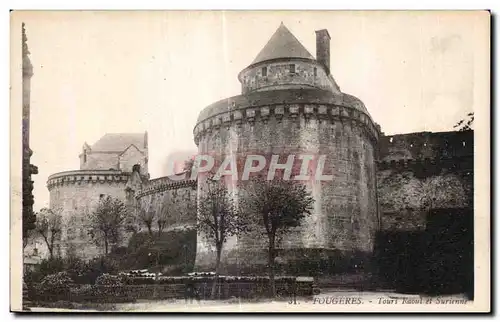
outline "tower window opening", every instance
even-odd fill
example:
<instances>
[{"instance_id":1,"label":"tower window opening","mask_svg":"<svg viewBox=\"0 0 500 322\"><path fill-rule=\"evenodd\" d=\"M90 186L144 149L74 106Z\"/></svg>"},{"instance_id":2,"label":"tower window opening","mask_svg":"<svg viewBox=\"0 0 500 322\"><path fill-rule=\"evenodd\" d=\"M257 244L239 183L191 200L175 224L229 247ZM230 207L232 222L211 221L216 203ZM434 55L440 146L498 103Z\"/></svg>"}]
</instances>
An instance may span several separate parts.
<instances>
[{"instance_id":1,"label":"tower window opening","mask_svg":"<svg viewBox=\"0 0 500 322\"><path fill-rule=\"evenodd\" d=\"M316 78L317 74L317 69L318 68L314 67L314 75Z\"/></svg>"},{"instance_id":2,"label":"tower window opening","mask_svg":"<svg viewBox=\"0 0 500 322\"><path fill-rule=\"evenodd\" d=\"M261 73L262 71L262 76L265 77L267 76L267 67L263 67Z\"/></svg>"},{"instance_id":3,"label":"tower window opening","mask_svg":"<svg viewBox=\"0 0 500 322\"><path fill-rule=\"evenodd\" d=\"M290 64L289 69L290 67L290 74L295 74L296 72L295 68L295 64Z\"/></svg>"},{"instance_id":4,"label":"tower window opening","mask_svg":"<svg viewBox=\"0 0 500 322\"><path fill-rule=\"evenodd\" d=\"M83 157L83 162L86 163L87 161L87 154L85 150Z\"/></svg>"}]
</instances>

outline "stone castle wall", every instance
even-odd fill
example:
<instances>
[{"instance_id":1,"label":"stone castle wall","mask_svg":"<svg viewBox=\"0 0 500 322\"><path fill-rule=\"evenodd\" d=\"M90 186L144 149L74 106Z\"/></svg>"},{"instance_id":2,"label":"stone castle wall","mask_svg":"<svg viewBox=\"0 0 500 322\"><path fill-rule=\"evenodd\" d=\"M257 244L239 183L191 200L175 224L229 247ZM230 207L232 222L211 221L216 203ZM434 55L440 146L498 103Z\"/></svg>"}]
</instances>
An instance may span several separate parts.
<instances>
[{"instance_id":1,"label":"stone castle wall","mask_svg":"<svg viewBox=\"0 0 500 322\"><path fill-rule=\"evenodd\" d=\"M101 196L110 196L125 201L125 186L128 180L129 175L120 171L88 170L78 170L58 173L49 177L47 185L50 192L50 208L57 212L61 213L63 220L63 227L58 251L61 256L66 256L70 253L79 257L86 259L90 259L102 254L104 249L94 244L88 235L88 215L97 205Z\"/></svg>"},{"instance_id":2,"label":"stone castle wall","mask_svg":"<svg viewBox=\"0 0 500 322\"><path fill-rule=\"evenodd\" d=\"M174 261L192 268L194 264L196 248L196 220L197 184L195 180L188 180L174 181L166 177L162 177L151 180L144 184L143 189L136 192L135 197L138 206L145 210L154 212L155 219L160 218L165 221L165 227L163 230L161 242L175 248L167 251L166 255L175 257ZM153 224L152 230L157 232L158 228L156 224ZM145 226L141 230L146 231ZM178 249L177 247L172 245L178 245Z\"/></svg>"},{"instance_id":3,"label":"stone castle wall","mask_svg":"<svg viewBox=\"0 0 500 322\"><path fill-rule=\"evenodd\" d=\"M427 132L385 136L380 139L380 159L377 176L379 201L382 220L382 230L388 231L407 230L422 230L426 228L427 217L431 209L454 209L469 208L473 206L473 139L473 130L463 132L453 132L431 133Z\"/></svg>"},{"instance_id":4,"label":"stone castle wall","mask_svg":"<svg viewBox=\"0 0 500 322\"><path fill-rule=\"evenodd\" d=\"M167 221L167 229L193 229L196 222L196 211L197 185L196 181L192 180L173 181L167 177L162 177L148 181L141 190L136 193L136 198L138 203L141 207L151 209L157 213L161 212L163 207L172 207L176 211L169 212L170 216L164 217Z\"/></svg>"},{"instance_id":5,"label":"stone castle wall","mask_svg":"<svg viewBox=\"0 0 500 322\"><path fill-rule=\"evenodd\" d=\"M379 225L377 211L375 169L375 145L379 134L369 116L352 106L314 103L254 106L216 115L201 122L195 127L195 140L198 145L200 154L210 154L219 156L232 155L244 156L250 154L301 154L326 155L324 174L333 174L333 181L325 182L310 181L306 185L316 201L313 213L298 230L285 237L280 247L284 249L323 249L347 252L363 252L370 253L373 247L374 235ZM222 260L231 265L245 266L260 261L265 264L266 238L261 236L246 236L229 240L226 244ZM199 233L197 255L197 267L213 267L213 251ZM198 185L199 193L203 186L203 182L199 180Z\"/></svg>"}]
</instances>

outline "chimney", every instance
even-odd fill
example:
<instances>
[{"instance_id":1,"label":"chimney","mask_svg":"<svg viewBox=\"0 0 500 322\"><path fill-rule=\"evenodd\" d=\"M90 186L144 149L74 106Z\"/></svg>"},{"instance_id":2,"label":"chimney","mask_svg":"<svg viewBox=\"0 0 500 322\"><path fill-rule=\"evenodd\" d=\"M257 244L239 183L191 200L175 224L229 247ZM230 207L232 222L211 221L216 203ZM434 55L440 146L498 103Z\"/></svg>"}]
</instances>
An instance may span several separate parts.
<instances>
[{"instance_id":1,"label":"chimney","mask_svg":"<svg viewBox=\"0 0 500 322\"><path fill-rule=\"evenodd\" d=\"M330 40L331 38L329 34L327 29L324 29L316 31L316 60L325 67L328 74L330 73Z\"/></svg>"}]
</instances>

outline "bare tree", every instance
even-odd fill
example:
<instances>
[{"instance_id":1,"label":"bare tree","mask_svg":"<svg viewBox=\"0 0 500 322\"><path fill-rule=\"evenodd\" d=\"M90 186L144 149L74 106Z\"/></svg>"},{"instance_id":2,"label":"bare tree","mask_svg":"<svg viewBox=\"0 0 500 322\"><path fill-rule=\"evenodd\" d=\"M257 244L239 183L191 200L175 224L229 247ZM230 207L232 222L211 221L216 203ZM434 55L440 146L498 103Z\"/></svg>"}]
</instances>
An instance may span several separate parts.
<instances>
[{"instance_id":1,"label":"bare tree","mask_svg":"<svg viewBox=\"0 0 500 322\"><path fill-rule=\"evenodd\" d=\"M280 179L268 180L255 176L243 191L240 201L240 209L247 218L258 223L263 229L262 234L268 237L268 264L270 283L270 291L273 298L276 294L274 275L274 270L276 254L276 242L292 229L301 225L303 219L308 215L310 215L313 208L314 200L304 185L296 181L285 181Z\"/></svg>"},{"instance_id":2,"label":"bare tree","mask_svg":"<svg viewBox=\"0 0 500 322\"><path fill-rule=\"evenodd\" d=\"M119 242L121 238L122 229L124 228L129 213L128 209L123 202L108 196L101 199L96 209L90 215L90 229L89 233L91 237L97 245L104 245L105 254L109 254L110 246Z\"/></svg>"},{"instance_id":3,"label":"bare tree","mask_svg":"<svg viewBox=\"0 0 500 322\"><path fill-rule=\"evenodd\" d=\"M49 258L53 260L55 247L61 236L62 226L62 216L59 211L47 208L43 208L36 216L37 219L36 222L35 232L42 237L46 245L49 252Z\"/></svg>"},{"instance_id":4,"label":"bare tree","mask_svg":"<svg viewBox=\"0 0 500 322\"><path fill-rule=\"evenodd\" d=\"M179 200L175 197L168 195L163 199L160 207L159 207L157 215L155 220L158 233L159 237L167 227L171 226L176 223L180 216L182 212L182 207Z\"/></svg>"},{"instance_id":5,"label":"bare tree","mask_svg":"<svg viewBox=\"0 0 500 322\"><path fill-rule=\"evenodd\" d=\"M221 182L210 179L207 179L206 188L201 195L198 210L198 216L197 229L205 234L207 241L213 245L216 250L215 273L215 277L212 288L212 297L215 298L216 296L217 283L220 272L220 265L222 249L224 244L227 240L227 238L237 234L244 229L245 225L238 215L237 209L234 202L233 196L229 193L227 187Z\"/></svg>"},{"instance_id":6,"label":"bare tree","mask_svg":"<svg viewBox=\"0 0 500 322\"><path fill-rule=\"evenodd\" d=\"M458 129L458 131L465 131L472 130L472 126L474 119L474 112L471 112L467 114L467 118L469 119L462 119L453 127Z\"/></svg>"},{"instance_id":7,"label":"bare tree","mask_svg":"<svg viewBox=\"0 0 500 322\"><path fill-rule=\"evenodd\" d=\"M153 238L153 228L156 216L156 212L153 206L155 201L152 198L145 199L140 202L135 210L136 212L136 218L138 222L139 228L138 230L140 231L143 225L147 230L148 234Z\"/></svg>"},{"instance_id":8,"label":"bare tree","mask_svg":"<svg viewBox=\"0 0 500 322\"><path fill-rule=\"evenodd\" d=\"M142 201L137 210L137 218L140 225L145 227L151 240L155 240L161 236L165 229L175 223L176 219L182 214L183 207L188 205L181 205L177 198L167 195L162 200L148 199Z\"/></svg>"}]
</instances>

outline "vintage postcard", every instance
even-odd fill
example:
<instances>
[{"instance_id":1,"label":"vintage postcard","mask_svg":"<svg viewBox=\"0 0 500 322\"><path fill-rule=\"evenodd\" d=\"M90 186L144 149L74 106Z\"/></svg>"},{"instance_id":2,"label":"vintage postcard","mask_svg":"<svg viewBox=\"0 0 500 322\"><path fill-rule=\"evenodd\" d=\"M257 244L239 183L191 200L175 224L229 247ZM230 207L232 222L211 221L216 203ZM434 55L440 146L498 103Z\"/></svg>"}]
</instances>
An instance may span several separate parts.
<instances>
[{"instance_id":1,"label":"vintage postcard","mask_svg":"<svg viewBox=\"0 0 500 322\"><path fill-rule=\"evenodd\" d=\"M490 312L490 11L15 11L11 12L11 311L33 312Z\"/></svg>"}]
</instances>

